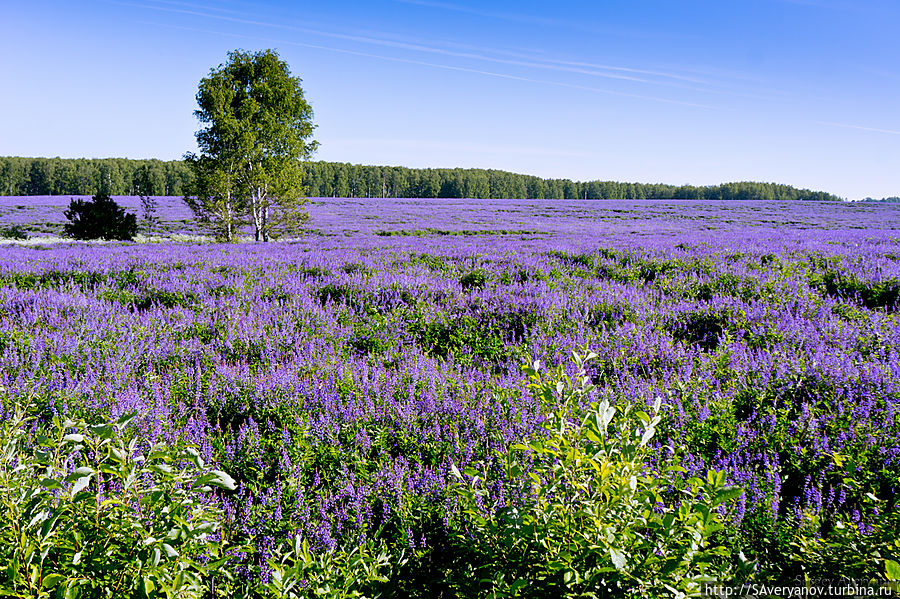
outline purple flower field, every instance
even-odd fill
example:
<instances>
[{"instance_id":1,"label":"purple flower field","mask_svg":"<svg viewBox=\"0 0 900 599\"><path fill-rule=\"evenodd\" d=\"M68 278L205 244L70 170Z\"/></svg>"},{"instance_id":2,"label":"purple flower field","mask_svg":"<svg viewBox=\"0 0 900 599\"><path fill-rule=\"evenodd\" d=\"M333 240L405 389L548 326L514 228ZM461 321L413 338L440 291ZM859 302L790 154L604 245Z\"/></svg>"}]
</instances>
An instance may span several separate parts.
<instances>
[{"instance_id":1,"label":"purple flower field","mask_svg":"<svg viewBox=\"0 0 900 599\"><path fill-rule=\"evenodd\" d=\"M599 355L590 372L598 393L616 405L648 405L662 397L665 415L655 442L660 455L677 455L692 476L717 468L744 491L727 542L773 570L796 571L788 546L800 535L826 537L833 522L845 517L865 539L896 507L900 461L900 208L890 205L764 202L399 200L320 198L309 202L311 234L297 241L266 244L70 244L0 247L0 382L8 398L33 396L52 413L80 413L97 420L139 410L137 424L145 441L185 439L240 483L237 493L221 496L233 534L251 534L262 550L299 532L318 549L351 546L374 535L405 536L414 547L428 547L440 535L441 515L453 514L456 503L447 490L449 465L492 467L498 450L536 431L542 418L536 400L526 391L520 366L529 359L567 366L570 352L587 345ZM31 226L34 233L58 232L69 197L0 198L1 222ZM197 233L189 212L174 198L162 198L163 229L169 233ZM495 501L514 503L497 482ZM136 199L115 198L133 210Z\"/></svg>"},{"instance_id":2,"label":"purple flower field","mask_svg":"<svg viewBox=\"0 0 900 599\"><path fill-rule=\"evenodd\" d=\"M812 229L843 230L875 229L881 231L900 231L900 215L895 205L871 203L656 200L508 200L448 199L310 198L307 208L311 218L309 225L311 232L323 235L391 234L401 236L422 236L429 227L439 231L480 233L495 232L555 235L570 233L583 237L625 233L643 237L661 234L697 234L707 231L775 231L782 237L791 231ZM91 196L0 196L0 224L22 226L36 235L61 234L65 218L63 213L71 199L89 200ZM179 196L153 196L158 203L160 220L158 235L202 233L190 211ZM136 196L112 196L117 203L140 218L140 199Z\"/></svg>"}]
</instances>

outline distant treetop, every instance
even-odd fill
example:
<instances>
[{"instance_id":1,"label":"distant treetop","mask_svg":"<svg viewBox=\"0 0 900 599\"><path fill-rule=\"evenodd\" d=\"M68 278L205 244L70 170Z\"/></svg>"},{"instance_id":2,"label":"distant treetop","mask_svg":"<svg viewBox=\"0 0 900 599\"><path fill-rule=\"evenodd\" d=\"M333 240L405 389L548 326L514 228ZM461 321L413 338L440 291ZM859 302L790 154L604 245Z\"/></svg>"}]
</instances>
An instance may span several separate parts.
<instances>
[{"instance_id":1,"label":"distant treetop","mask_svg":"<svg viewBox=\"0 0 900 599\"><path fill-rule=\"evenodd\" d=\"M877 199L869 197L864 198L862 201L868 202L889 203L900 203L900 197L896 196L884 197L886 198Z\"/></svg>"}]
</instances>

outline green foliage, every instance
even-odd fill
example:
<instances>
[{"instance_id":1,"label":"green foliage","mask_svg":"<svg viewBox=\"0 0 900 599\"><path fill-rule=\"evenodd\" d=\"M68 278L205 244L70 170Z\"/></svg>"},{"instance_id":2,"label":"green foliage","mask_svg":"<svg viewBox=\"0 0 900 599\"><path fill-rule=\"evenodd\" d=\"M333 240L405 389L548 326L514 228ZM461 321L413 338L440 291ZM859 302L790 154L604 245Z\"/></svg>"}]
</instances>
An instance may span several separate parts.
<instances>
[{"instance_id":1,"label":"green foliage","mask_svg":"<svg viewBox=\"0 0 900 599\"><path fill-rule=\"evenodd\" d=\"M22 226L16 225L11 225L1 228L0 229L0 239L20 240L24 240L28 238L28 236Z\"/></svg>"},{"instance_id":2,"label":"green foliage","mask_svg":"<svg viewBox=\"0 0 900 599\"><path fill-rule=\"evenodd\" d=\"M486 283L489 279L489 273L482 269L477 269L466 273L460 279L460 286L465 290L476 288L477 289L483 288Z\"/></svg>"},{"instance_id":3,"label":"green foliage","mask_svg":"<svg viewBox=\"0 0 900 599\"><path fill-rule=\"evenodd\" d=\"M60 597L189 597L216 596L215 583L231 576L220 568L227 560L223 543L215 540L221 514L205 497L213 488L234 489L233 480L223 472L209 469L195 450L155 446L143 453L137 438L130 437L128 429L133 413L113 423L96 425L55 417L51 424L28 433L36 423L20 406L13 418L0 422L0 564L0 595L27 598Z\"/></svg>"},{"instance_id":4,"label":"green foliage","mask_svg":"<svg viewBox=\"0 0 900 599\"><path fill-rule=\"evenodd\" d=\"M46 289L68 284L72 284L83 290L88 290L106 281L108 277L103 273L88 271L71 271L49 270L42 272L28 273L22 272L5 274L0 280L5 285L10 285L22 290L31 289Z\"/></svg>"},{"instance_id":5,"label":"green foliage","mask_svg":"<svg viewBox=\"0 0 900 599\"><path fill-rule=\"evenodd\" d=\"M683 313L670 325L672 337L687 344L699 346L702 350L711 351L716 349L723 333L734 326L738 316L730 309L722 309L718 310L705 309Z\"/></svg>"},{"instance_id":6,"label":"green foliage","mask_svg":"<svg viewBox=\"0 0 900 599\"><path fill-rule=\"evenodd\" d=\"M770 183L742 182L700 187L606 181L581 182L564 179L546 179L503 171L479 169L412 169L404 167L374 166L316 161L304 165L309 195L315 197L413 197L424 198L447 197L469 198L666 199L727 200L799 200L840 201L839 197L829 193ZM194 173L189 164L182 161L111 159L76 159L0 157L0 195L85 195L99 189L113 195L135 195L140 191L154 195L179 196L189 192L193 184ZM150 187L141 184L143 167L150 170Z\"/></svg>"},{"instance_id":7,"label":"green foliage","mask_svg":"<svg viewBox=\"0 0 900 599\"><path fill-rule=\"evenodd\" d=\"M856 513L848 512L837 514L801 514L796 535L791 544L790 560L801 568L804 575L815 578L826 577L837 572L846 579L869 580L899 580L896 560L900 560L900 510L895 499L884 500L867 490L873 487L866 472L851 455L832 454L834 464L842 475L844 487L855 491L860 498L854 507ZM870 527L859 525L860 513L879 514ZM895 485L900 483L900 478L894 472L889 483Z\"/></svg>"},{"instance_id":8,"label":"green foliage","mask_svg":"<svg viewBox=\"0 0 900 599\"><path fill-rule=\"evenodd\" d=\"M394 230L376 230L374 235L386 237L398 236L405 237L409 236L422 237L431 235L440 236L469 236L488 235L492 236L501 235L543 235L548 234L546 231L518 229L508 230L491 230L487 229L471 230L451 230L434 228L430 228L412 230L408 229Z\"/></svg>"},{"instance_id":9,"label":"green foliage","mask_svg":"<svg viewBox=\"0 0 900 599\"><path fill-rule=\"evenodd\" d=\"M462 315L452 319L427 322L418 320L410 324L409 329L425 354L432 356L437 356L447 359L451 357L462 364L473 365L477 360L496 367L508 357L509 353L506 348L501 330L493 323L481 322L472 316Z\"/></svg>"},{"instance_id":10,"label":"green foliage","mask_svg":"<svg viewBox=\"0 0 900 599\"><path fill-rule=\"evenodd\" d=\"M0 195L90 195L98 190L111 195L134 195L139 192L160 196L176 196L182 194L186 184L190 182L191 172L182 161L134 160L121 158L83 159L0 157ZM144 177L141 171L147 172Z\"/></svg>"},{"instance_id":11,"label":"green foliage","mask_svg":"<svg viewBox=\"0 0 900 599\"><path fill-rule=\"evenodd\" d=\"M68 208L64 213L69 222L64 225L64 231L67 236L82 240L98 239L111 240L131 240L136 235L138 228L136 216L126 212L107 195L101 192L93 196L91 201L72 199Z\"/></svg>"},{"instance_id":12,"label":"green foliage","mask_svg":"<svg viewBox=\"0 0 900 599\"><path fill-rule=\"evenodd\" d=\"M154 178L154 172L149 166L145 165L135 173L133 180L135 191L139 197L142 211L142 220L148 236L152 234L154 229L159 224L158 205L158 200L151 195L155 184Z\"/></svg>"},{"instance_id":13,"label":"green foliage","mask_svg":"<svg viewBox=\"0 0 900 599\"><path fill-rule=\"evenodd\" d=\"M900 281L893 279L889 279L877 282L868 282L859 280L851 274L845 273L840 273L829 270L821 274L816 274L811 277L811 286L821 289L828 295L841 299L854 299L861 305L870 309L884 309L889 312L897 310L900 297Z\"/></svg>"},{"instance_id":14,"label":"green foliage","mask_svg":"<svg viewBox=\"0 0 900 599\"><path fill-rule=\"evenodd\" d=\"M290 548L281 547L267 562L271 570L271 580L259 586L254 595L261 598L283 599L320 598L349 599L371 597L370 588L380 583L389 582L388 574L392 569L403 565L406 560L402 549L398 555L391 555L389 551L372 541L358 545L347 551L332 551L316 554L310 551L308 542L298 535Z\"/></svg>"},{"instance_id":15,"label":"green foliage","mask_svg":"<svg viewBox=\"0 0 900 599\"><path fill-rule=\"evenodd\" d=\"M703 581L734 575L724 547L713 542L716 534L723 530L728 506L744 492L725 485L725 473L712 471L704 478L682 479L683 468L660 458L652 467L650 442L661 419L659 399L651 414L630 407L616 408L606 399L590 402L594 389L584 368L597 354L573 355L580 374L574 382L559 368L549 376L539 371L539 364L524 368L533 390L547 413L541 432L525 442L512 445L497 455L503 470L501 480L511 501L499 504L490 493L499 480L488 471L452 469L460 508L458 537L477 558L473 566L480 591L497 596L603 596L607 593L669 593L677 597L697 592Z\"/></svg>"},{"instance_id":16,"label":"green foliage","mask_svg":"<svg viewBox=\"0 0 900 599\"><path fill-rule=\"evenodd\" d=\"M204 126L196 135L201 155L188 154L186 158L195 175L195 188L186 198L187 203L201 220L211 224L218 235L232 241L236 226L246 219L254 226L256 241L266 241L279 235L299 233L308 216L303 210L303 160L308 160L318 144L310 139L313 130L312 110L304 97L300 79L291 75L288 67L272 49L255 53L229 52L229 60L200 81L197 97L199 108L195 114Z\"/></svg>"},{"instance_id":17,"label":"green foliage","mask_svg":"<svg viewBox=\"0 0 900 599\"><path fill-rule=\"evenodd\" d=\"M694 199L719 200L840 200L836 195L770 183L742 182L700 187L603 181L578 182L565 179L546 179L490 169L412 169L403 167L371 166L317 161L307 164L310 195L318 197L383 197L454 198L611 199Z\"/></svg>"}]
</instances>

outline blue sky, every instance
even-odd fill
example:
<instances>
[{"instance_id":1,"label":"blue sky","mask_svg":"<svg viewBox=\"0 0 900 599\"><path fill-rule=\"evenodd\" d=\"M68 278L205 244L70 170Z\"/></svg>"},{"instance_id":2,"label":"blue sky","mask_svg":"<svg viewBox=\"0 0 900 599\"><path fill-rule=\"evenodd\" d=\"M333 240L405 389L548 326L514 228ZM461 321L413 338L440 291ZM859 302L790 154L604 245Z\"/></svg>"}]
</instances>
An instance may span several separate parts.
<instances>
[{"instance_id":1,"label":"blue sky","mask_svg":"<svg viewBox=\"0 0 900 599\"><path fill-rule=\"evenodd\" d=\"M705 185L738 180L772 181L828 191L850 198L900 195L900 3L895 0L534 1L400 0L309 2L218 0L155 0L83 1L32 0L6 3L0 23L0 155L177 159L195 148L197 82L226 59L228 50L275 48L299 78L315 113L318 159L380 165L495 168L549 177Z\"/></svg>"}]
</instances>

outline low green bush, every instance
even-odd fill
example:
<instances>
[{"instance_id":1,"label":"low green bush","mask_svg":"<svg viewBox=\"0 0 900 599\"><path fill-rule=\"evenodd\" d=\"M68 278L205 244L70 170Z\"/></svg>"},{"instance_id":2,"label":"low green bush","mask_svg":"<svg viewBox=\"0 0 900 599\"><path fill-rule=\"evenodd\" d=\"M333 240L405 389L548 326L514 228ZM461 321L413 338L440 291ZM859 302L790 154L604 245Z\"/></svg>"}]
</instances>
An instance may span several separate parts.
<instances>
[{"instance_id":1,"label":"low green bush","mask_svg":"<svg viewBox=\"0 0 900 599\"><path fill-rule=\"evenodd\" d=\"M659 399L650 415L643 411L612 406L608 400L591 401L593 388L584 366L597 355L573 355L580 373L574 382L560 368L548 375L541 372L538 362L524 370L547 415L540 432L526 442L514 444L497 454L504 471L499 478L486 470L452 468L460 507L458 541L468 545L476 558L473 576L479 581L476 593L494 596L567 596L590 597L639 592L683 596L699 592L704 581L728 579L753 565L733 559L725 546L714 541L727 522L728 508L744 491L725 485L725 473L710 471L705 478L683 478L684 468L660 458L653 468L649 444L661 419ZM494 498L497 482L506 486L505 497L518 499L500 503Z\"/></svg>"},{"instance_id":2,"label":"low green bush","mask_svg":"<svg viewBox=\"0 0 900 599\"><path fill-rule=\"evenodd\" d=\"M233 489L233 480L223 472L209 469L195 449L154 446L143 452L138 438L129 438L128 427L134 412L110 424L89 425L85 422L54 417L49 426L42 426L20 405L13 416L0 422L0 564L0 595L23 598L132 597L184 597L221 596L217 591L231 576L220 568L227 560L225 544L217 540L221 512L206 498L213 488Z\"/></svg>"}]
</instances>

